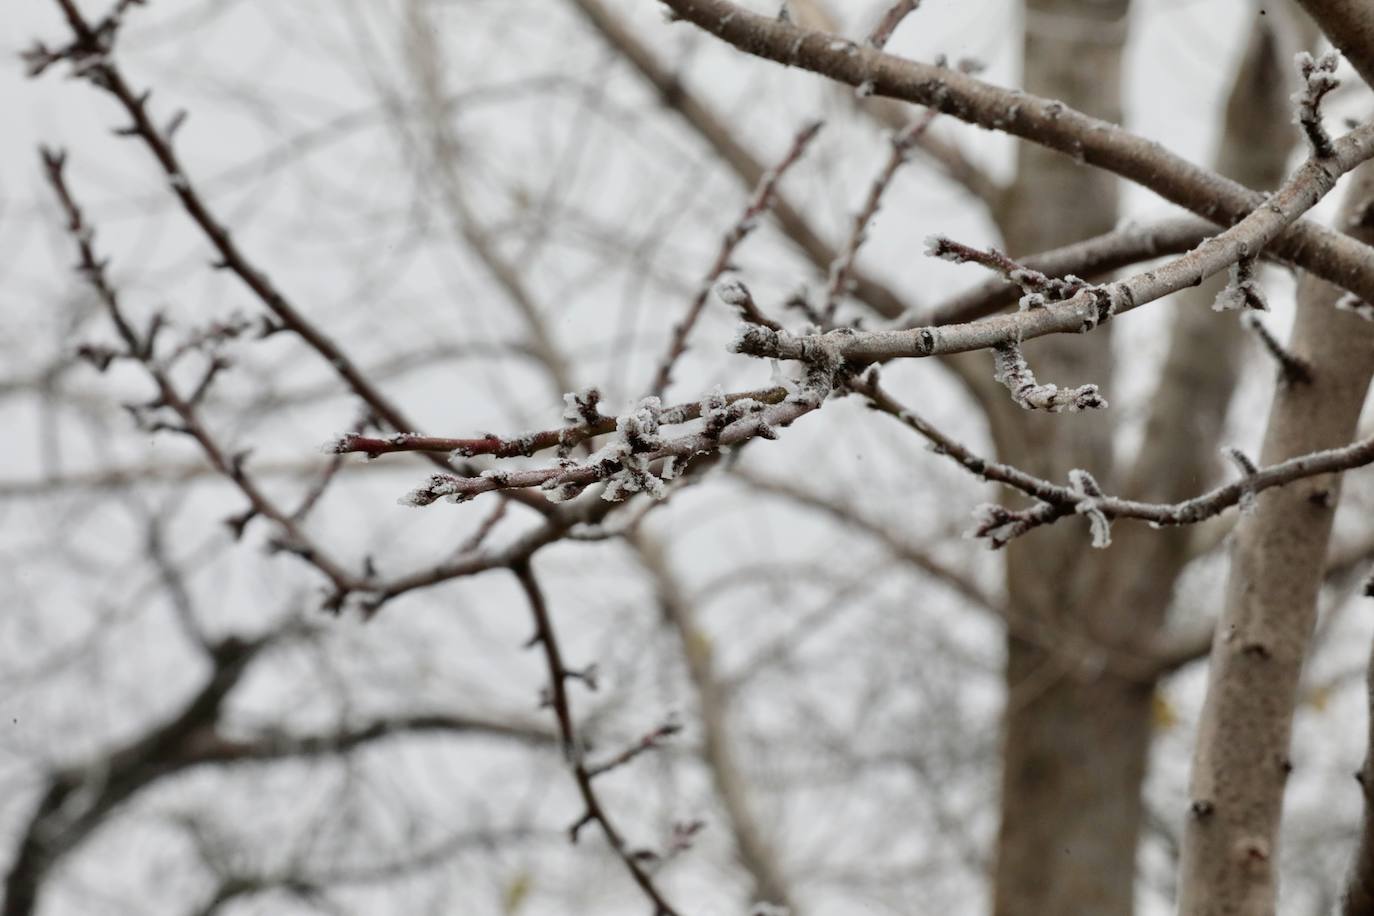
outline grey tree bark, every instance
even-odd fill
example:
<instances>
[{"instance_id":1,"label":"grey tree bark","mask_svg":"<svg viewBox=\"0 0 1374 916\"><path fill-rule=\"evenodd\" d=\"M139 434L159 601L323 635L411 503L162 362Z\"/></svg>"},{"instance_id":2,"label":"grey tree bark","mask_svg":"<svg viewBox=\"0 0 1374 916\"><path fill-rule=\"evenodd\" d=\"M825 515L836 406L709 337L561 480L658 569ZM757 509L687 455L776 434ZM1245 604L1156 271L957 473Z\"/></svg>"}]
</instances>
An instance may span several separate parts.
<instances>
[{"instance_id":1,"label":"grey tree bark","mask_svg":"<svg viewBox=\"0 0 1374 916\"><path fill-rule=\"evenodd\" d=\"M1001 818L997 847L993 911L996 916L1024 916L1076 912L1126 916L1131 912L1140 785L1147 734L1148 691L1133 685L1104 685L1013 632L1007 642ZM1059 99L1098 118L1121 122L1120 71L1126 32L1127 0L1027 0L1024 85L1029 92ZM1047 249L1108 230L1117 220L1117 180L1039 146L1022 145L1018 154L1018 177L1000 212L1005 245L1015 255ZM1083 526L1062 525L1013 542L1007 549L1007 591L1018 617L1054 629L1087 629L1096 604L1086 588L1109 555L1092 556ZM1017 455L1031 473L1060 480L1070 468L1090 468L1099 480L1110 478L1112 425L1098 414L1054 415L1024 411L996 396L985 399L1000 455ZM1025 352L1040 375L1069 385L1090 381L1105 385L1111 377L1110 341L1061 338L1029 344Z\"/></svg>"},{"instance_id":2,"label":"grey tree bark","mask_svg":"<svg viewBox=\"0 0 1374 916\"><path fill-rule=\"evenodd\" d=\"M1044 650L1012 634L1008 641L1002 819L999 838L995 912L1000 916L1077 912L1129 914L1133 909L1136 856L1142 813L1141 793L1151 732L1153 676L1090 665L1067 671ZM1159 637L1176 579L1189 559L1189 533L1122 525L1110 550L1088 552L1083 531L1069 528L1011 543L1007 579L1010 598L1030 618L1079 631L1118 654L1143 656ZM1122 490L1142 499L1169 501L1183 498L1215 478L1217 437L1226 413L1244 340L1233 319L1209 308L1222 283L1213 280L1176 298L1169 354L1150 406L1142 451L1130 467L1119 469ZM1289 121L1287 69L1271 19L1257 21L1232 87L1216 165L1219 172L1254 188L1271 188L1279 184L1295 132L1277 133ZM1015 252L1059 243L1040 228L1048 223L1067 233L1089 234L1110 218L1110 209L1085 210L1073 201L1112 199L1101 175L1075 170L1069 161L1026 148L1019 169L1037 183L1019 186L1009 203L1009 244ZM1035 455L1037 472L1060 479L1072 467L1088 467L1101 479L1109 476L1111 429L1101 417L1038 417L994 407L994 427L1002 454ZM1027 39L1027 87L1109 118L1119 116L1116 85L1099 75L1119 66L1120 45L1095 43L1096 58L1037 34L1033 12ZM1108 348L1068 340L1027 350L1035 365L1063 383L1110 381ZM1062 16L1082 12L1062 3L1038 4L1039 12ZM1101 27L1077 33L1102 37ZM1104 6L1087 4L1100 16ZM1125 3L1112 10L1124 17Z\"/></svg>"},{"instance_id":3,"label":"grey tree bark","mask_svg":"<svg viewBox=\"0 0 1374 916\"><path fill-rule=\"evenodd\" d=\"M1340 492L1340 477L1317 477L1259 495L1255 510L1238 524L1224 612L1213 645L1208 690L1195 751L1181 876L1179 913L1183 916L1268 916L1276 911L1279 828L1285 782L1292 767L1289 746L1300 672L1313 627L1333 516ZM1374 324L1332 307L1341 293L1325 283L1304 275L1290 349L1311 368L1311 382L1280 384L1273 403L1260 459L1262 464L1351 442L1374 368ZM1374 172L1366 165L1357 172L1341 220L1353 236L1374 241Z\"/></svg>"}]
</instances>

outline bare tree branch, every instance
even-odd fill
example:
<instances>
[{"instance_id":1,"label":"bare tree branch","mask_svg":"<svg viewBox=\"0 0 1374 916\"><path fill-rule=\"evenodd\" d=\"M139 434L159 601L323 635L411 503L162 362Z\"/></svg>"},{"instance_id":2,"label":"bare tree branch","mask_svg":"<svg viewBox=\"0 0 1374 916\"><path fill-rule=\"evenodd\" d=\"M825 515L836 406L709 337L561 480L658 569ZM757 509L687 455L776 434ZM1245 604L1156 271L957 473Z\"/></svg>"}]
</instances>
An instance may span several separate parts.
<instances>
[{"instance_id":1,"label":"bare tree branch","mask_svg":"<svg viewBox=\"0 0 1374 916\"><path fill-rule=\"evenodd\" d=\"M514 564L511 568L527 599L535 624L535 634L531 645L539 645L544 656L549 677L548 700L557 721L563 751L586 810L570 830L570 837L575 842L583 825L596 822L611 848L654 907L655 916L677 916L677 911L664 898L645 867L645 856L630 847L610 819L593 785L594 774L585 761L585 751L575 725L566 685L572 675L562 659L561 649L543 593L528 561Z\"/></svg>"},{"instance_id":2,"label":"bare tree branch","mask_svg":"<svg viewBox=\"0 0 1374 916\"><path fill-rule=\"evenodd\" d=\"M1061 102L996 87L953 70L904 60L829 34L801 30L791 24L751 13L726 0L664 0L676 14L747 53L816 72L855 87L870 83L874 93L927 105L965 121L1027 139L1122 176L1203 217L1228 224L1239 221L1267 202L1263 195L1191 163L1119 127L1072 110ZM1304 221L1298 222L1274 240L1274 252L1333 283L1374 301L1374 269L1363 244Z\"/></svg>"}]
</instances>

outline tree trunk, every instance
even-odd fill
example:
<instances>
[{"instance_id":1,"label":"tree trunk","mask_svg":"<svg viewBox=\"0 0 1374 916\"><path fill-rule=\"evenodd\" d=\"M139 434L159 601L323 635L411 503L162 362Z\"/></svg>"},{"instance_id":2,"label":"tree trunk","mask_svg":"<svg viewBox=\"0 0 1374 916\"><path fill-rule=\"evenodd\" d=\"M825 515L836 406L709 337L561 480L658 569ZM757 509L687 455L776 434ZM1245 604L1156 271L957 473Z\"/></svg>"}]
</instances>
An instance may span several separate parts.
<instances>
[{"instance_id":1,"label":"tree trunk","mask_svg":"<svg viewBox=\"0 0 1374 916\"><path fill-rule=\"evenodd\" d=\"M1095 682L1037 644L1012 634L1008 636L1001 823L997 846L994 900L995 916L1053 916L1072 913L1125 916L1131 912L1139 791L1148 731L1148 690L1133 684ZM1120 73L1128 0L1027 0L1024 85L1028 91L1053 98L1109 121L1120 122ZM1015 255L1044 250L1111 229L1117 219L1117 179L1038 146L1022 145L1018 157L1018 180L1007 196L1000 218L1007 246ZM1064 523L1016 540L1007 548L1008 595L1020 618L1075 630L1092 597L1082 591L1102 557L1091 555L1085 526ZM1070 468L1088 468L1102 480L1110 472L1112 423L1101 415L1020 412L1003 396L989 405L1000 454L1017 457L1030 473L1061 480ZM1111 377L1110 346L1102 328L1089 339L1062 338L1029 344L1025 350L1038 376L1060 384L1108 383Z\"/></svg>"},{"instance_id":2,"label":"tree trunk","mask_svg":"<svg viewBox=\"0 0 1374 916\"><path fill-rule=\"evenodd\" d=\"M1163 623L1176 578L1188 560L1188 533L1121 524L1108 551L1089 551L1084 532L1068 526L1012 542L1008 559L1008 593L1022 615L1087 635L1119 657L1140 654L1143 664L1135 671L1091 663L1068 670L1050 654L1026 641L1009 637L1001 832L998 839L995 912L999 916L1056 916L1061 913L1128 914L1133 910L1137 847L1142 813L1141 791L1150 741L1154 674L1146 659ZM1178 296L1168 358L1149 413L1143 447L1119 488L1138 498L1173 502L1202 489L1216 474L1216 441L1228 407L1244 338L1232 316L1218 316L1210 308L1219 280ZM1276 126L1288 123L1286 57L1279 52L1271 17L1257 21L1230 95L1217 169L1251 187L1270 188L1279 183L1295 131L1277 137ZM1070 233L1086 235L1114 217L1111 189L1082 169L1043 183L1037 178L1048 165L1024 150L1020 174L1037 177L1036 186L1020 186L1009 200L1008 240L1015 251L1058 245ZM1059 40L1039 38L1033 13L1027 40L1027 86L1107 117L1118 117L1115 80L1101 77L1119 68L1120 38L1106 29L1059 29ZM994 431L1003 455L1034 455L1033 469L1059 479L1075 466L1108 477L1112 429L1102 417L1028 416L1003 409L994 414ZM1110 354L1100 341L1068 340L1026 349L1042 377L1065 384L1110 381ZM1094 40L1095 58L1063 45L1074 34ZM1062 4L1040 4L1041 12L1062 17L1075 11ZM1059 211L1069 201L1093 201L1097 208ZM1074 168L1061 159L1059 173Z\"/></svg>"},{"instance_id":3,"label":"tree trunk","mask_svg":"<svg viewBox=\"0 0 1374 916\"><path fill-rule=\"evenodd\" d=\"M1213 647L1208 689L1196 746L1190 790L1191 812L1185 835L1179 912L1184 916L1269 916L1276 911L1278 834L1285 782L1290 771L1289 745L1301 666L1312 631L1332 521L1339 493L1340 477L1318 477L1260 494L1255 510L1238 524L1224 614ZM1306 275L1299 284L1299 306L1289 349L1311 367L1312 381L1281 384L1276 391L1261 455L1263 465L1351 442L1374 368L1374 324L1333 308L1340 291ZM1369 205L1374 193L1374 170L1361 167L1343 212L1343 225L1361 241L1374 242L1374 216Z\"/></svg>"}]
</instances>

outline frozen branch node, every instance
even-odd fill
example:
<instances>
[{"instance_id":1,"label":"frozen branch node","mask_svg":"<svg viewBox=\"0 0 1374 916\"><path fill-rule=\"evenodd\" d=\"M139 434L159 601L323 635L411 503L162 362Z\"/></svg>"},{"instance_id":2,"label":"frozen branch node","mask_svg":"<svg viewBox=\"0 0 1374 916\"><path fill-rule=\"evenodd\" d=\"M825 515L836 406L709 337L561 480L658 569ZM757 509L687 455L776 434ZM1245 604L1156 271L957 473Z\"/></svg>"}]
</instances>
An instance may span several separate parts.
<instances>
[{"instance_id":1,"label":"frozen branch node","mask_svg":"<svg viewBox=\"0 0 1374 916\"><path fill-rule=\"evenodd\" d=\"M1268 304L1262 288L1254 277L1254 258L1242 258L1231 266L1228 276L1228 283L1215 300L1212 307L1214 311L1233 311L1237 310L1268 311Z\"/></svg>"},{"instance_id":2,"label":"frozen branch node","mask_svg":"<svg viewBox=\"0 0 1374 916\"><path fill-rule=\"evenodd\" d=\"M589 387L576 391L563 394L564 403L562 418L574 427L593 427L601 417L598 407L601 397L600 391L595 387Z\"/></svg>"},{"instance_id":3,"label":"frozen branch node","mask_svg":"<svg viewBox=\"0 0 1374 916\"><path fill-rule=\"evenodd\" d=\"M1089 521L1093 548L1103 549L1111 545L1110 526L1110 519L1102 509L1103 491L1088 471L1080 469L1074 469L1069 472L1070 489L1080 497L1074 508L1077 514L1085 515Z\"/></svg>"}]
</instances>

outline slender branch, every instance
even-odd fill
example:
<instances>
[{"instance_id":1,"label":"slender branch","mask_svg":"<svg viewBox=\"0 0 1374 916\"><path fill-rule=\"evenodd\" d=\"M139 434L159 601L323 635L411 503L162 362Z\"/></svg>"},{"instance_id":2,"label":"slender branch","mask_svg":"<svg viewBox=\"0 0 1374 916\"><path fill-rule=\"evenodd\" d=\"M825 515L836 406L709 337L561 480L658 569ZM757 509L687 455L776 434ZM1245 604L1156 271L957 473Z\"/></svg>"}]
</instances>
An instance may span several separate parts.
<instances>
[{"instance_id":1,"label":"slender branch","mask_svg":"<svg viewBox=\"0 0 1374 916\"><path fill-rule=\"evenodd\" d=\"M155 123L147 105L151 91L135 92L114 60L114 40L123 10L143 0L122 0L112 16L93 27L83 15L74 0L56 0L73 34L73 41L33 75L60 59L68 60L75 73L111 95L130 117L130 124L117 132L122 136L141 138L159 165L177 199L218 255L215 268L228 270L240 279L285 329L293 332L318 354L377 417L399 432L417 428L398 405L389 399L329 336L307 319L262 270L249 260L232 238L228 228L218 220L189 177L172 142L175 129L184 119L184 112L163 129ZM509 496L546 516L551 508L535 494L518 493ZM447 468L447 463L435 455L434 462Z\"/></svg>"},{"instance_id":2,"label":"slender branch","mask_svg":"<svg viewBox=\"0 0 1374 916\"><path fill-rule=\"evenodd\" d=\"M851 276L859 249L867 237L868 227L878 212L882 199L899 169L906 163L915 144L926 131L936 116L936 112L928 111L908 126L891 136L891 150L887 162L872 183L864 203L855 216L849 236L843 248L830 266L825 305L821 312L827 320L833 321L840 297L850 292Z\"/></svg>"},{"instance_id":3,"label":"slender branch","mask_svg":"<svg viewBox=\"0 0 1374 916\"><path fill-rule=\"evenodd\" d=\"M1177 503L1152 503L1090 493L1070 485L1058 485L1005 464L985 459L925 421L886 392L871 371L847 383L851 390L865 397L871 407L895 418L928 440L939 451L981 479L1011 487L1036 500L1035 506L1021 511L992 506L980 512L984 529L975 534L997 548L1032 529L1075 514L1099 513L1106 519L1131 518L1162 526L1195 524L1240 504L1260 492L1312 477L1354 469L1374 463L1374 436L1345 446L1309 453L1261 468L1234 481Z\"/></svg>"},{"instance_id":4,"label":"slender branch","mask_svg":"<svg viewBox=\"0 0 1374 916\"><path fill-rule=\"evenodd\" d=\"M623 837L607 815L593 784L594 774L586 764L582 745L575 726L567 690L567 682L571 675L562 658L561 650L544 595L529 563L524 561L510 567L525 594L535 625L534 642L540 646L546 663L549 679L548 699L555 716L563 749L585 808L585 814L571 827L570 838L575 842L582 826L593 821L598 825L612 850L621 861L635 882L655 907L655 916L677 916L677 911L666 901L634 851L628 848Z\"/></svg>"},{"instance_id":5,"label":"slender branch","mask_svg":"<svg viewBox=\"0 0 1374 916\"><path fill-rule=\"evenodd\" d=\"M922 0L897 0L894 4L887 10L875 26L868 38L868 44L875 49L883 49L897 28L905 18L917 9Z\"/></svg>"},{"instance_id":6,"label":"slender branch","mask_svg":"<svg viewBox=\"0 0 1374 916\"><path fill-rule=\"evenodd\" d=\"M148 104L148 94L133 91L112 56L113 35L104 39L86 19L74 0L56 0L75 37L65 56L88 80L114 97L132 121L122 133L140 138L153 155L183 207L221 258L216 266L234 273L285 326L320 354L354 392L388 423L398 430L413 428L398 407L382 394L344 352L297 309L260 269L251 263L202 199L174 148L168 132L154 123Z\"/></svg>"},{"instance_id":7,"label":"slender branch","mask_svg":"<svg viewBox=\"0 0 1374 916\"><path fill-rule=\"evenodd\" d=\"M362 580L347 571L306 534L292 514L278 507L245 470L242 456L227 455L201 421L193 402L179 393L162 361L154 353L154 329L141 335L124 315L117 291L110 284L105 274L106 262L97 257L94 247L94 229L87 223L65 180L65 154L45 149L41 153L46 175L67 218L67 230L76 243L79 257L78 270L104 306L126 348L126 356L141 363L158 389L158 399L150 408L167 407L178 417L180 424L175 430L190 436L197 442L212 467L235 484L249 502L252 513L275 522L281 533L277 540L279 546L299 556L326 576L335 590L325 606L338 610L348 594L362 587Z\"/></svg>"},{"instance_id":8,"label":"slender branch","mask_svg":"<svg viewBox=\"0 0 1374 916\"><path fill-rule=\"evenodd\" d=\"M776 166L764 173L743 212L721 241L718 251L684 317L673 329L668 349L659 364L650 388L650 395L661 397L669 385L673 368L686 350L687 339L698 320L716 282L729 267L735 251L753 230L774 202L779 181L794 164L799 161L822 126L821 121L811 121L804 125L795 135L787 151Z\"/></svg>"}]
</instances>

